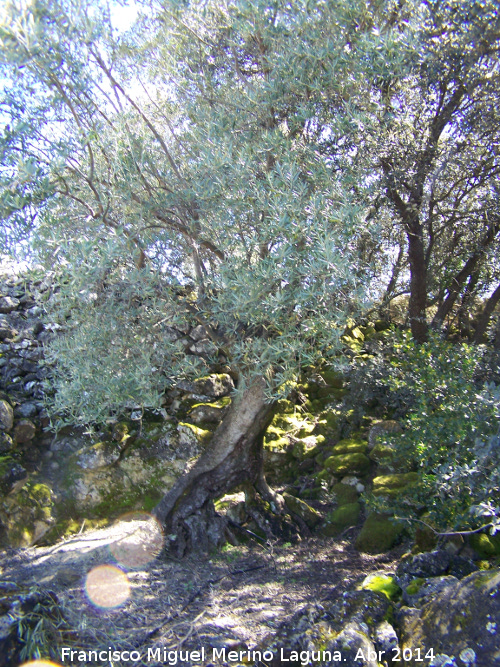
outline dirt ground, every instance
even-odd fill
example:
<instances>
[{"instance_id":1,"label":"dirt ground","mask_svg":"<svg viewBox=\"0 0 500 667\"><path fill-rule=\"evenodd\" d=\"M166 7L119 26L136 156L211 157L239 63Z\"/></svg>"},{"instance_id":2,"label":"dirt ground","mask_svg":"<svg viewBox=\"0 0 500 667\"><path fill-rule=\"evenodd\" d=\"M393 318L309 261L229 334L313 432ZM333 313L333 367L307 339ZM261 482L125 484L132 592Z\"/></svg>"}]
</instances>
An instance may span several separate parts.
<instances>
[{"instance_id":1,"label":"dirt ground","mask_svg":"<svg viewBox=\"0 0 500 667\"><path fill-rule=\"evenodd\" d=\"M84 533L50 547L41 547L5 552L0 555L0 580L15 582L24 589L35 585L55 592L68 623L66 647L88 651L101 649L136 650L146 658L149 649L184 650L206 649L206 658L197 664L212 662L212 648L254 649L270 643L280 625L304 605L338 597L373 571L393 572L404 550L404 545L387 554L372 556L357 552L352 546L354 531L350 531L346 539L309 539L298 544L250 545L226 548L212 557L192 557L177 561L157 557L161 550L163 538L155 522L147 517L133 517L101 530ZM94 661L81 661L75 653L72 662L67 655L62 661L62 644L56 648L62 664L102 664ZM154 667L165 661L154 661L154 652L145 663ZM120 665L122 662L104 661L106 665Z\"/></svg>"}]
</instances>

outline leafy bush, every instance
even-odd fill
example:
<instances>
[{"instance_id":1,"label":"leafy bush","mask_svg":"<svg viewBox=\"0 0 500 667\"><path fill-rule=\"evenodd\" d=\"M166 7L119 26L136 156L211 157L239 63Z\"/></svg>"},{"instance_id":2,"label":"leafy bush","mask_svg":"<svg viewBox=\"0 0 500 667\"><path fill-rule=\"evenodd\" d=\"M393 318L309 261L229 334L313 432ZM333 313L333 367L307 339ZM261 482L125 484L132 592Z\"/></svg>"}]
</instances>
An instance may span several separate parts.
<instances>
[{"instance_id":1,"label":"leafy bush","mask_svg":"<svg viewBox=\"0 0 500 667\"><path fill-rule=\"evenodd\" d=\"M419 345L404 334L393 344L392 353L382 385L397 396L409 399L407 413L401 421L404 431L400 434L388 434L384 439L387 444L397 447L398 452L419 475L419 483L398 500L390 499L390 508L408 516L408 504L414 509L426 511L429 523L442 530L474 528L488 523L500 530L500 433L499 429L500 389L492 383L484 384L478 379L482 364L483 348L464 344L453 345L433 335L426 344ZM388 501L378 499L371 502L381 509L389 509Z\"/></svg>"}]
</instances>

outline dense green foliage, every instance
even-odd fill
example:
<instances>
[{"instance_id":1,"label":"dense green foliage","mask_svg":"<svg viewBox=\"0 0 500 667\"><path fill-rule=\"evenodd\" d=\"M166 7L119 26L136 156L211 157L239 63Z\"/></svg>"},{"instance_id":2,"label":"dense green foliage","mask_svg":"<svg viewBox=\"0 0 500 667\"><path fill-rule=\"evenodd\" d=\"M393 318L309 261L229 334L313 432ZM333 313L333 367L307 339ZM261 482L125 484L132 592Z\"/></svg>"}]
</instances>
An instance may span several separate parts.
<instances>
[{"instance_id":1,"label":"dense green foliage","mask_svg":"<svg viewBox=\"0 0 500 667\"><path fill-rule=\"evenodd\" d=\"M416 470L419 476L418 484L401 499L393 498L375 502L379 509L395 509L404 517L413 516L415 511L424 512L426 521L441 530L460 529L491 523L500 526L500 460L498 419L500 407L500 392L494 384L484 385L480 378L483 372L483 351L467 344L452 345L435 336L420 346L406 336L386 350L390 361L384 363L385 375L383 382L400 414L405 414L400 422L403 427L402 433L384 437L382 441L394 448L399 462L404 461L405 469ZM404 398L405 410L393 400L397 396ZM370 382L368 369L366 380Z\"/></svg>"},{"instance_id":2,"label":"dense green foliage","mask_svg":"<svg viewBox=\"0 0 500 667\"><path fill-rule=\"evenodd\" d=\"M1 24L1 137L0 204L3 238L12 251L26 248L34 259L54 268L60 284L51 315L64 329L52 346L48 362L56 364L54 410L70 422L99 420L133 405L158 407L164 390L180 378L216 369L231 372L241 390L257 377L266 378L268 398L282 397L304 366L338 357L346 324L371 309L390 319L390 305L398 293L406 296L403 320L420 346L406 340L394 353L398 359L391 372L377 369L387 405L408 421L398 443L421 476L417 501L438 524L468 524L472 506L489 517L497 513L498 479L481 470L494 454L496 389L478 384L476 375L481 353L467 345L452 347L429 334L430 325L478 343L488 341L488 327L500 298L498 248L500 235L499 174L500 13L497 0L365 1L177 2L148 3L129 32L117 32L107 6L91 0L34 0L25 3L7 2ZM210 342L199 355L186 358L186 342L179 333L201 324Z\"/></svg>"}]
</instances>

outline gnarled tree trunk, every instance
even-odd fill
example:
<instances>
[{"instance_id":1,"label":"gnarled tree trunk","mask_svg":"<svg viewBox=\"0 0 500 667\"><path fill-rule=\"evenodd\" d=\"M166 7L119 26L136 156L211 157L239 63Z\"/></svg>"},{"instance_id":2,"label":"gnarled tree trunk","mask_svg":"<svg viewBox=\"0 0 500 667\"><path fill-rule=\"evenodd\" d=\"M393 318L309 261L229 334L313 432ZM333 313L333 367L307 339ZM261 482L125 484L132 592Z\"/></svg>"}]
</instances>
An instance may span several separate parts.
<instances>
[{"instance_id":1,"label":"gnarled tree trunk","mask_svg":"<svg viewBox=\"0 0 500 667\"><path fill-rule=\"evenodd\" d=\"M264 391L265 385L263 378L259 378L235 397L227 414L215 432L207 449L188 473L178 480L155 508L154 514L165 527L168 550L180 556L191 550L205 550L221 544L226 540L227 521L215 512L213 501L236 486L245 483L256 489L265 500L275 503L276 509L281 509L280 497L273 493L266 483L263 474L262 436L272 417L273 406L266 399Z\"/></svg>"}]
</instances>

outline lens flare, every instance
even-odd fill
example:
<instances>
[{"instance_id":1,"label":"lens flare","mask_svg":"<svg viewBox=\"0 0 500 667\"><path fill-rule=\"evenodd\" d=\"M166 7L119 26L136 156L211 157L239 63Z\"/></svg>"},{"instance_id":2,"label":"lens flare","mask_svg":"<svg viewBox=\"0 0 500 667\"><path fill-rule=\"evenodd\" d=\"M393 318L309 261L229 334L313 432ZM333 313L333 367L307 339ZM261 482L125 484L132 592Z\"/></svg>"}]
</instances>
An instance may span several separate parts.
<instances>
[{"instance_id":1,"label":"lens flare","mask_svg":"<svg viewBox=\"0 0 500 667\"><path fill-rule=\"evenodd\" d=\"M111 553L118 563L128 568L137 568L145 566L159 555L163 547L164 537L162 529L157 519L148 513L134 512L120 517L119 521L125 524L122 537L109 546Z\"/></svg>"},{"instance_id":2,"label":"lens flare","mask_svg":"<svg viewBox=\"0 0 500 667\"><path fill-rule=\"evenodd\" d=\"M87 574L85 587L88 598L95 605L102 608L114 608L123 604L130 597L130 585L126 573L117 567L112 565L101 565L95 567Z\"/></svg>"}]
</instances>

